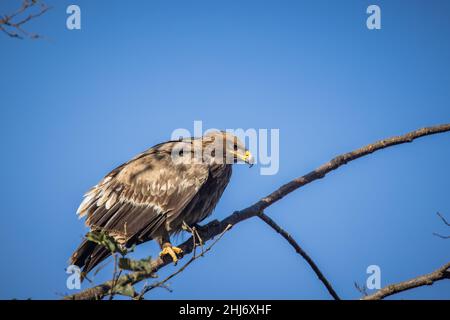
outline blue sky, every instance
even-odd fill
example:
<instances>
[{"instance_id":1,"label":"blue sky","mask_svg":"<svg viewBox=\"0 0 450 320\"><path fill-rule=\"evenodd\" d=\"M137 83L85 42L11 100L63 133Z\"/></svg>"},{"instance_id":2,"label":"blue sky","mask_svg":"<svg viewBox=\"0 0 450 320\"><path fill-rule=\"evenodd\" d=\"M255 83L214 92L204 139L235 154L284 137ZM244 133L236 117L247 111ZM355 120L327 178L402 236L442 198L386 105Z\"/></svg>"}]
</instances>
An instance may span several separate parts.
<instances>
[{"instance_id":1,"label":"blue sky","mask_svg":"<svg viewBox=\"0 0 450 320\"><path fill-rule=\"evenodd\" d=\"M280 128L280 169L277 175L260 176L258 168L236 167L231 181L212 218L221 218L258 200L284 183L311 170L339 154L374 141L425 126L450 122L450 18L449 1L209 1L46 1L55 8L26 27L47 37L38 41L11 39L0 33L0 80L1 200L0 249L2 256L0 298L55 299L69 291L66 287L66 262L86 231L75 214L83 193L113 168L156 143L167 140L175 128L193 129L193 120L202 120L205 128ZM307 250L343 298L354 299L360 296L353 283L365 283L367 266L375 264L381 267L383 285L430 272L449 260L449 242L433 236L431 232L450 233L435 215L437 210L450 217L449 187L450 135L442 134L386 150L354 162L292 194L266 211ZM227 234L205 258L200 259L171 282L172 293L156 289L147 298L164 299L230 298L281 299L329 299L328 293L306 264L287 243L256 218L242 223ZM450 299L450 281L400 294L396 298ZM82 30L68 31L65 26L67 5L77 3L82 9ZM370 31L365 27L367 5L378 4L382 11L382 30ZM155 256L159 248L150 242L137 249L135 257ZM11 10L17 1L1 2L0 12ZM111 264L95 280L99 282L111 276ZM176 269L171 266L160 273L161 278Z\"/></svg>"}]
</instances>

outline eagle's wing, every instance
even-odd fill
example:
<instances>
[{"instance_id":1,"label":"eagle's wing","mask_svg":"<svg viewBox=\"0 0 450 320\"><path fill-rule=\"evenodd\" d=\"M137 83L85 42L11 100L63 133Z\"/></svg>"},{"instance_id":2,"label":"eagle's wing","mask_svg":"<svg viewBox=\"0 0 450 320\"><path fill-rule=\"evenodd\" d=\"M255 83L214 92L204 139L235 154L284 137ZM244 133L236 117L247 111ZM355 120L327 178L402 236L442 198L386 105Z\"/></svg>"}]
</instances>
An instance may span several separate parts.
<instances>
[{"instance_id":1,"label":"eagle's wing","mask_svg":"<svg viewBox=\"0 0 450 320\"><path fill-rule=\"evenodd\" d=\"M165 148L153 148L115 169L110 173L97 185L87 192L77 212L82 217L87 215L86 224L93 229L99 229L107 231L119 239L127 240L133 238L147 237L168 221L178 216L191 201L208 178L209 171L206 165L198 163L192 163L188 165L174 163L166 145Z\"/></svg>"}]
</instances>

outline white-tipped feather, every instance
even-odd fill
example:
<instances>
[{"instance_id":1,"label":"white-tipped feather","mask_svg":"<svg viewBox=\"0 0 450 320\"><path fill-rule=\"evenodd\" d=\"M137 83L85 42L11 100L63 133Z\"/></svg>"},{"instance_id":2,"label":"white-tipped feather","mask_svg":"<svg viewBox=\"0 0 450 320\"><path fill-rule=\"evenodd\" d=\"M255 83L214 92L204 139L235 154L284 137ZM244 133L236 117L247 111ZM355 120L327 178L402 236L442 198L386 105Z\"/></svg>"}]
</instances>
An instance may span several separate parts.
<instances>
[{"instance_id":1,"label":"white-tipped feather","mask_svg":"<svg viewBox=\"0 0 450 320\"><path fill-rule=\"evenodd\" d=\"M90 203L90 202L94 196L95 195L89 195L84 198L82 202L78 208L76 213L81 216L88 207L89 207Z\"/></svg>"},{"instance_id":2,"label":"white-tipped feather","mask_svg":"<svg viewBox=\"0 0 450 320\"><path fill-rule=\"evenodd\" d=\"M105 208L108 210L115 204L117 199L117 195L116 193L112 193L109 198L105 205Z\"/></svg>"},{"instance_id":3,"label":"white-tipped feather","mask_svg":"<svg viewBox=\"0 0 450 320\"><path fill-rule=\"evenodd\" d=\"M105 194L104 193L97 202L96 204L98 208L99 207L100 207L107 202L108 198L109 197Z\"/></svg>"}]
</instances>

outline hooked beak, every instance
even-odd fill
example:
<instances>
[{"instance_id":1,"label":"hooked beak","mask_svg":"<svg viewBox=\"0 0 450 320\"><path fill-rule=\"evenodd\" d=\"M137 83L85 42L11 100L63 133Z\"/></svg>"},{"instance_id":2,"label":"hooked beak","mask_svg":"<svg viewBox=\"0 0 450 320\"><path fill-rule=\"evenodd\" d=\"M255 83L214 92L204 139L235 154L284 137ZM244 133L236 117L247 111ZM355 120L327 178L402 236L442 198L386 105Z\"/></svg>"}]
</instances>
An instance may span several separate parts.
<instances>
[{"instance_id":1,"label":"hooked beak","mask_svg":"<svg viewBox=\"0 0 450 320\"><path fill-rule=\"evenodd\" d=\"M250 169L254 164L254 158L252 154L247 150L245 153L244 158L243 156L243 161L248 164L249 164Z\"/></svg>"}]
</instances>

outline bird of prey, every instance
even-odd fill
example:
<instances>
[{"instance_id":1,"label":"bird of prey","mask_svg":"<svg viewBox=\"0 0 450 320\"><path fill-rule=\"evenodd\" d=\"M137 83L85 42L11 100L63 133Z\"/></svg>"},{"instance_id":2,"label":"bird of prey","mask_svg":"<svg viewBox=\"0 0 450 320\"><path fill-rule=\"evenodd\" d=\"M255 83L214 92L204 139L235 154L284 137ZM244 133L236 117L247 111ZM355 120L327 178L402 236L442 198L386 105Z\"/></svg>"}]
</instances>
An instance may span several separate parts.
<instances>
[{"instance_id":1,"label":"bird of prey","mask_svg":"<svg viewBox=\"0 0 450 320\"><path fill-rule=\"evenodd\" d=\"M116 168L108 174L95 186L86 193L77 213L81 217L86 217L86 225L93 231L101 231L112 237L123 246L128 247L151 240L156 240L161 248L160 256L169 256L175 264L182 250L171 245L170 235L181 232L184 222L189 226L194 226L212 213L230 179L232 171L231 166L237 162L244 162L252 166L253 157L240 140L232 134L221 131L215 131L200 138L189 138L166 142L156 145ZM86 274L112 253L107 248L85 238L71 257L69 262L82 268L82 275Z\"/></svg>"}]
</instances>

